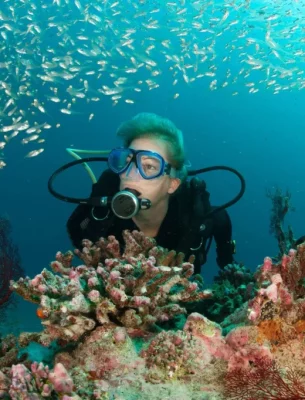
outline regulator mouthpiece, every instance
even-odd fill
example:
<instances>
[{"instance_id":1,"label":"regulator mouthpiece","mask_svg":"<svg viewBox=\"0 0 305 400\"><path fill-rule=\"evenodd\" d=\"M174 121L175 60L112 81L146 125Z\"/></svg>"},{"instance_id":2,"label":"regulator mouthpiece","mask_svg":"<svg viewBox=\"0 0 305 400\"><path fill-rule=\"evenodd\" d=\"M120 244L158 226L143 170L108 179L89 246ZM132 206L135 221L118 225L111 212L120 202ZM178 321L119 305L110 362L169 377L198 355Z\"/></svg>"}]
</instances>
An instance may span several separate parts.
<instances>
[{"instance_id":1,"label":"regulator mouthpiece","mask_svg":"<svg viewBox=\"0 0 305 400\"><path fill-rule=\"evenodd\" d=\"M140 210L149 209L151 206L151 201L148 199L142 199L138 197L141 194L136 190L127 188L121 191L120 191L114 195L111 201L111 208L114 214L118 217L124 219L129 219L135 216Z\"/></svg>"}]
</instances>

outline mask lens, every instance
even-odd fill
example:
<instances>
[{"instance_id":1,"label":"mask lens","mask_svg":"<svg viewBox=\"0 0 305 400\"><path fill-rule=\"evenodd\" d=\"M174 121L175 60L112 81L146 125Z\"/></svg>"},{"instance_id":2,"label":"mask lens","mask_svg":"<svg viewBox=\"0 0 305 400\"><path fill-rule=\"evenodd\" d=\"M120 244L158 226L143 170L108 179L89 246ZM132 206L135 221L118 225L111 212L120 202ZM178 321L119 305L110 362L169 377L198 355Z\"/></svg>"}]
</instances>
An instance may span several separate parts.
<instances>
[{"instance_id":1,"label":"mask lens","mask_svg":"<svg viewBox=\"0 0 305 400\"><path fill-rule=\"evenodd\" d=\"M150 179L157 177L161 175L162 166L162 162L160 158L151 154L141 154L138 160L138 163L142 173L145 177L145 178Z\"/></svg>"},{"instance_id":2,"label":"mask lens","mask_svg":"<svg viewBox=\"0 0 305 400\"><path fill-rule=\"evenodd\" d=\"M130 151L129 149L113 149L109 155L108 160L108 165L110 169L114 172L119 174L120 173L126 168L130 161L133 155Z\"/></svg>"}]
</instances>

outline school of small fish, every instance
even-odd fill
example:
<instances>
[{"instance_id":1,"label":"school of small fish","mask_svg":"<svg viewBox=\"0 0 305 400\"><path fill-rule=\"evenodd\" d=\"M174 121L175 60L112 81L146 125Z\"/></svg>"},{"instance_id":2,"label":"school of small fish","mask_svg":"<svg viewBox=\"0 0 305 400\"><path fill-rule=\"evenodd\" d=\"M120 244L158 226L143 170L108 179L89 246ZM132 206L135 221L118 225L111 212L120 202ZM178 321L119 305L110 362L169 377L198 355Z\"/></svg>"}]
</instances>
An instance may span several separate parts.
<instances>
[{"instance_id":1,"label":"school of small fish","mask_svg":"<svg viewBox=\"0 0 305 400\"><path fill-rule=\"evenodd\" d=\"M120 103L133 104L140 100L143 92L168 85L166 92L174 100L182 97L184 85L199 85L204 90L225 90L234 96L246 91L251 95L263 90L271 90L275 95L283 91L299 90L305 88L304 66L305 56L305 4L303 0L271 0L267 2L246 0L127 0L121 1L105 0L1 0L0 10L0 170L6 166L2 152L13 137L19 137L21 144L31 147L25 157L34 157L42 153L48 130L60 127L61 114L69 116L82 113L83 105L98 102L108 97L114 105ZM85 117L90 122L94 117L92 110Z\"/></svg>"}]
</instances>

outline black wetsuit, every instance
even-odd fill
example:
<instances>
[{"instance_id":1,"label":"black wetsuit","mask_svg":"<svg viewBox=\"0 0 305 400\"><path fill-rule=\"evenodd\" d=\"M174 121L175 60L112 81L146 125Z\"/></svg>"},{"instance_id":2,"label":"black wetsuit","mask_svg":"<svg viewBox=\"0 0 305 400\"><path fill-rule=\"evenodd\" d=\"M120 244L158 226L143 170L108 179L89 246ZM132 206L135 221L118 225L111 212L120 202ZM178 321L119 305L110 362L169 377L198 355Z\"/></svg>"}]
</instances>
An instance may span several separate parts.
<instances>
[{"instance_id":1,"label":"black wetsuit","mask_svg":"<svg viewBox=\"0 0 305 400\"><path fill-rule=\"evenodd\" d=\"M180 190L170 198L168 210L155 239L158 245L168 249L184 252L187 258L192 254L196 255L195 266L195 272L200 274L200 267L206 262L207 254L211 240L215 238L217 255L217 264L222 268L226 265L233 262L234 245L232 239L232 227L230 218L226 210L219 211L207 220L200 217L215 208L210 206L209 199L209 194L206 190L203 181L197 180L204 185L196 195L197 202L196 206L199 211L195 212L194 201L189 182L185 182ZM93 209L86 205L80 205L74 210L67 223L68 233L74 246L81 249L81 239L88 239L94 242L103 236L114 235L123 247L122 231L126 229L131 230L140 230L131 218L126 220L117 217L106 207L97 207ZM119 189L119 176L106 169L97 183L93 185L91 196L113 196ZM108 217L102 220L96 220L93 216L103 219L109 211Z\"/></svg>"}]
</instances>

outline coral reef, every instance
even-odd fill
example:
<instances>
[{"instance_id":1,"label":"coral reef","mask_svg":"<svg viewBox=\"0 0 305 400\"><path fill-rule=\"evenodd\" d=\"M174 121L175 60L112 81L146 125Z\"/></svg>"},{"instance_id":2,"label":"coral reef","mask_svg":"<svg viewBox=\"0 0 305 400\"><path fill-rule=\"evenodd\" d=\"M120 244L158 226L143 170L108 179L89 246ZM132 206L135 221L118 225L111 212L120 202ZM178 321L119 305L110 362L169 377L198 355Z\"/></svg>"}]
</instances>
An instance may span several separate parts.
<instances>
[{"instance_id":1,"label":"coral reef","mask_svg":"<svg viewBox=\"0 0 305 400\"><path fill-rule=\"evenodd\" d=\"M275 264L268 256L254 274L256 289L252 297L219 324L198 313L189 314L182 329L163 330L158 324L185 313L182 302L207 301L212 292L200 290L198 284L191 280L193 271L192 260L184 261L183 256L155 246L155 242L136 232L124 232L126 244L123 255L115 238L100 239L95 245L85 239L83 252L76 252L85 264L73 267L73 253L57 253L56 260L50 264L53 272L45 270L33 279L27 278L12 283L12 288L25 298L38 304L38 314L44 326L44 331L34 334L23 334L15 343L24 348L33 341L47 347L55 341L58 346L50 364L19 359L15 353L5 358L14 346L14 339L9 337L0 355L2 363L0 378L0 398L13 399L108 400L112 399L123 400L133 399L150 400L172 399L215 400L233 399L304 400L305 376L305 299L305 243L286 254ZM235 286L241 286L248 282L253 290L251 277L243 267L230 265L220 274Z\"/></svg>"},{"instance_id":2,"label":"coral reef","mask_svg":"<svg viewBox=\"0 0 305 400\"><path fill-rule=\"evenodd\" d=\"M140 233L136 231L132 234L126 231L124 235L126 246L124 254L120 254L119 243L111 236L108 240L102 239L94 245L88 241L84 241L84 248L82 253L76 252L86 265L72 267L73 257L71 252L64 254L57 252L56 261L51 263L51 267L55 274L45 269L33 279L25 278L13 283L12 288L24 298L40 305L37 312L48 333L45 338L45 344L49 343L54 339L60 339L66 341L77 341L86 333L93 330L99 324L116 323L131 329L149 330L156 322L168 321L176 315L186 313L186 310L176 303L181 302L197 301L210 297L211 291L198 291L198 285L188 279L193 273L194 266L189 262L181 262L176 266L169 266L175 254L156 247L154 242L148 240ZM104 258L105 252L113 258ZM136 239L142 244L137 244ZM103 263L98 260L104 259Z\"/></svg>"},{"instance_id":3,"label":"coral reef","mask_svg":"<svg viewBox=\"0 0 305 400\"><path fill-rule=\"evenodd\" d=\"M22 268L18 249L16 245L12 242L11 234L12 228L9 219L6 217L0 217L0 319L5 314L5 310L12 301L12 292L10 288L10 280L17 279L24 275L24 272Z\"/></svg>"},{"instance_id":4,"label":"coral reef","mask_svg":"<svg viewBox=\"0 0 305 400\"><path fill-rule=\"evenodd\" d=\"M196 310L202 313L210 319L219 323L241 306L248 300L254 296L256 285L254 274L242 264L236 263L229 264L219 271L218 275L215 278L211 290L213 292L213 296L205 302L201 304L201 308Z\"/></svg>"},{"instance_id":5,"label":"coral reef","mask_svg":"<svg viewBox=\"0 0 305 400\"><path fill-rule=\"evenodd\" d=\"M16 347L17 340L15 336L11 334L8 335L2 338L0 338L0 369L4 368L5 367L9 367L13 365L13 363L17 361L18 350Z\"/></svg>"},{"instance_id":6,"label":"coral reef","mask_svg":"<svg viewBox=\"0 0 305 400\"><path fill-rule=\"evenodd\" d=\"M279 259L292 248L294 247L296 241L294 238L292 227L289 224L286 232L284 228L284 223L285 217L289 211L295 211L295 208L291 204L291 194L287 189L285 194L281 189L277 187L273 193L271 190L267 190L266 194L268 198L270 198L272 203L272 207L270 215L270 225L269 232L274 235L277 241L279 249L279 253L276 259Z\"/></svg>"},{"instance_id":7,"label":"coral reef","mask_svg":"<svg viewBox=\"0 0 305 400\"><path fill-rule=\"evenodd\" d=\"M293 368L288 369L284 377L276 363L268 358L263 358L257 361L256 368L250 369L237 369L227 374L225 394L227 399L244 400L250 400L254 399L261 400L305 400L305 382L303 374L292 369Z\"/></svg>"},{"instance_id":8,"label":"coral reef","mask_svg":"<svg viewBox=\"0 0 305 400\"><path fill-rule=\"evenodd\" d=\"M223 322L222 326L232 326L232 324L243 324L244 326L231 331L244 332L244 342L247 346L258 345L268 349L267 360L263 357L253 361L251 367L240 372L236 375L228 375L228 383L231 379L239 379L239 387L243 387L247 374L260 375L268 362L273 375L266 375L266 384L269 384L269 388L265 388L266 397L259 397L263 391L256 386L257 398L272 399L303 399L305 384L304 376L305 360L305 346L304 342L305 334L305 301L304 297L305 289L304 283L305 271L305 242L297 247L297 250L291 249L288 255L284 254L280 262L273 264L271 257L266 257L263 264L259 267L255 275L259 288L255 297ZM276 373L280 376L276 380L282 379L286 388L283 393L291 393L291 397L271 396L272 390L270 389ZM237 390L233 391L233 383L229 393L235 393L236 397L231 397L249 399L254 398L249 395L242 397L238 397ZM239 344L242 359L245 360L243 347ZM250 383L245 389L245 393L251 393ZM239 367L243 365L240 359Z\"/></svg>"}]
</instances>

